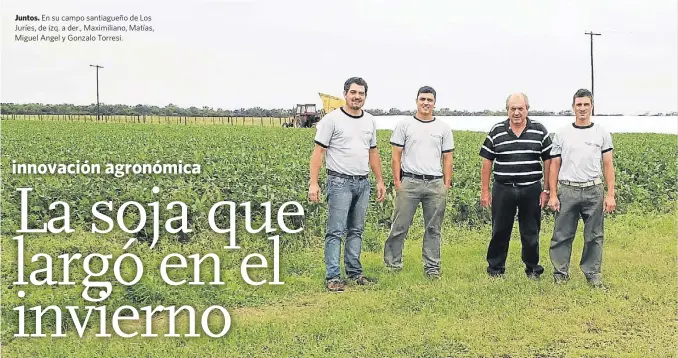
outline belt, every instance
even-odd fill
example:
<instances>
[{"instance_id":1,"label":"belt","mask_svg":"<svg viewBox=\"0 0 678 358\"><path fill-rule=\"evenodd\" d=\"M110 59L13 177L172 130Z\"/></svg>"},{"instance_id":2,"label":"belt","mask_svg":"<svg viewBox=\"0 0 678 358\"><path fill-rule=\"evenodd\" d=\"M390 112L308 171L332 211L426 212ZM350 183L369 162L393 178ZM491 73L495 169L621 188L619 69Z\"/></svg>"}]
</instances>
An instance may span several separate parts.
<instances>
[{"instance_id":1,"label":"belt","mask_svg":"<svg viewBox=\"0 0 678 358\"><path fill-rule=\"evenodd\" d=\"M330 175L342 178L348 179L352 179L363 180L368 178L368 175L349 175L341 173L331 170L327 170L327 174Z\"/></svg>"},{"instance_id":2,"label":"belt","mask_svg":"<svg viewBox=\"0 0 678 358\"><path fill-rule=\"evenodd\" d=\"M524 183L506 182L496 181L496 183L506 186L517 187L528 187L535 184L539 184L540 182L538 181L530 183Z\"/></svg>"},{"instance_id":3,"label":"belt","mask_svg":"<svg viewBox=\"0 0 678 358\"><path fill-rule=\"evenodd\" d=\"M424 180L430 180L443 178L443 176L431 175L422 175L405 172L403 171L401 174L401 176L407 177Z\"/></svg>"},{"instance_id":4,"label":"belt","mask_svg":"<svg viewBox=\"0 0 678 358\"><path fill-rule=\"evenodd\" d=\"M588 187L600 184L602 184L602 179L598 178L596 179L591 181L581 182L577 182L562 180L559 181L560 184L576 187Z\"/></svg>"}]
</instances>

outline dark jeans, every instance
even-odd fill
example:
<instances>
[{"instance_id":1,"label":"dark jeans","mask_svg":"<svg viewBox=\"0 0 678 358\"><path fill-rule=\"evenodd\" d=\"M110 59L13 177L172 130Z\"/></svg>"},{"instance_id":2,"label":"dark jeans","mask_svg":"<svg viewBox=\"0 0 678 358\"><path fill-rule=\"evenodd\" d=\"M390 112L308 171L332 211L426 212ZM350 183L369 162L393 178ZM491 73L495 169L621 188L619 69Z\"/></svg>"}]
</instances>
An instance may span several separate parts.
<instances>
[{"instance_id":1,"label":"dark jeans","mask_svg":"<svg viewBox=\"0 0 678 358\"><path fill-rule=\"evenodd\" d=\"M541 208L538 204L542 188L539 182L526 186L512 186L495 182L492 191L492 237L487 251L488 273L494 275L504 273L509 243L517 210L522 249L522 260L526 267L525 274L543 274L544 268L539 263L539 235L541 224Z\"/></svg>"},{"instance_id":2,"label":"dark jeans","mask_svg":"<svg viewBox=\"0 0 678 358\"><path fill-rule=\"evenodd\" d=\"M580 264L580 268L588 279L599 278L601 273L604 230L604 222L603 207L604 191L603 184L582 188L559 184L558 193L560 204L560 210L556 215L554 231L550 247L550 256L554 269L555 276L569 277L569 267L573 241L577 230L579 219L583 220L584 228L583 232L584 244Z\"/></svg>"}]
</instances>

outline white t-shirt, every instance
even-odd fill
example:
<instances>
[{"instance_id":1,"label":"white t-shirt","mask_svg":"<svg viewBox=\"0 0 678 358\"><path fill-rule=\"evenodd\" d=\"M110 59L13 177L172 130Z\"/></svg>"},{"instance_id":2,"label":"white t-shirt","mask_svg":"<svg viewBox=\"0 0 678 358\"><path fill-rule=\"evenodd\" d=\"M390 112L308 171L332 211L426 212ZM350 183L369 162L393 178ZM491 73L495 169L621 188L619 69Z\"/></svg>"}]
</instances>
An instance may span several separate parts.
<instances>
[{"instance_id":1,"label":"white t-shirt","mask_svg":"<svg viewBox=\"0 0 678 358\"><path fill-rule=\"evenodd\" d=\"M341 107L326 114L316 125L317 131L315 137L315 142L326 149L326 168L347 175L367 175L369 171L369 149L377 147L376 131L376 121L372 115L363 111L361 115L355 116L346 113Z\"/></svg>"},{"instance_id":2,"label":"white t-shirt","mask_svg":"<svg viewBox=\"0 0 678 358\"><path fill-rule=\"evenodd\" d=\"M563 180L577 182L585 182L600 178L603 174L602 165L602 154L613 149L613 145L611 135L602 127L596 123L581 127L573 123L555 132L551 153L552 157L561 157L561 166L558 179Z\"/></svg>"},{"instance_id":3,"label":"white t-shirt","mask_svg":"<svg viewBox=\"0 0 678 358\"><path fill-rule=\"evenodd\" d=\"M397 124L391 136L390 143L403 148L401 167L403 171L420 175L432 175L441 176L443 175L441 162L442 154L454 150L454 141L451 127L447 124L440 120L434 119L430 121L424 121L413 116L404 119Z\"/></svg>"}]
</instances>

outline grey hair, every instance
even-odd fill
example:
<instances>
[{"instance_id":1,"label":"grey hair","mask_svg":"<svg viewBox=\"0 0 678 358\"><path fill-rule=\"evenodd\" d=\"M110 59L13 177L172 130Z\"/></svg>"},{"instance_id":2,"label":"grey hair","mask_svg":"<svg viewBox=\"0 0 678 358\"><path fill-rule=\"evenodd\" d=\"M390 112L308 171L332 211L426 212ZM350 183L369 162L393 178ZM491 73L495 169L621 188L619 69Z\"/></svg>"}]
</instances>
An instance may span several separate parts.
<instances>
[{"instance_id":1,"label":"grey hair","mask_svg":"<svg viewBox=\"0 0 678 358\"><path fill-rule=\"evenodd\" d=\"M508 109L508 103L513 96L518 95L522 96L526 105L526 109L529 109L529 101L527 95L523 93L516 93L508 96L506 100L506 104L505 104L507 111Z\"/></svg>"}]
</instances>

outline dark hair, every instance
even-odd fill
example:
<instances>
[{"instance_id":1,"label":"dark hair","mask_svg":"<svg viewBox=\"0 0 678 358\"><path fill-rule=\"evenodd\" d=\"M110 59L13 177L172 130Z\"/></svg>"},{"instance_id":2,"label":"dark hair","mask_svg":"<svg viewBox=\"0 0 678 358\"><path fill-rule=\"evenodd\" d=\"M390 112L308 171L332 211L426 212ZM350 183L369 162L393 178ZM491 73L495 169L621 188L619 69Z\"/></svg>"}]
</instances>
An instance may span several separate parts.
<instances>
[{"instance_id":1,"label":"dark hair","mask_svg":"<svg viewBox=\"0 0 678 358\"><path fill-rule=\"evenodd\" d=\"M347 92L352 84L356 84L360 86L363 86L365 90L365 93L367 96L368 86L366 82L363 78L359 77L350 77L344 84L344 92Z\"/></svg>"},{"instance_id":2,"label":"dark hair","mask_svg":"<svg viewBox=\"0 0 678 358\"><path fill-rule=\"evenodd\" d=\"M429 93L433 94L435 100L436 96L436 92L432 87L428 86L424 86L420 88L417 93L417 98L422 93Z\"/></svg>"},{"instance_id":3,"label":"dark hair","mask_svg":"<svg viewBox=\"0 0 678 358\"><path fill-rule=\"evenodd\" d=\"M580 89L578 90L577 90L573 97L573 106L576 99L577 98L589 97L592 105L593 103L593 95L589 90L585 89Z\"/></svg>"}]
</instances>

